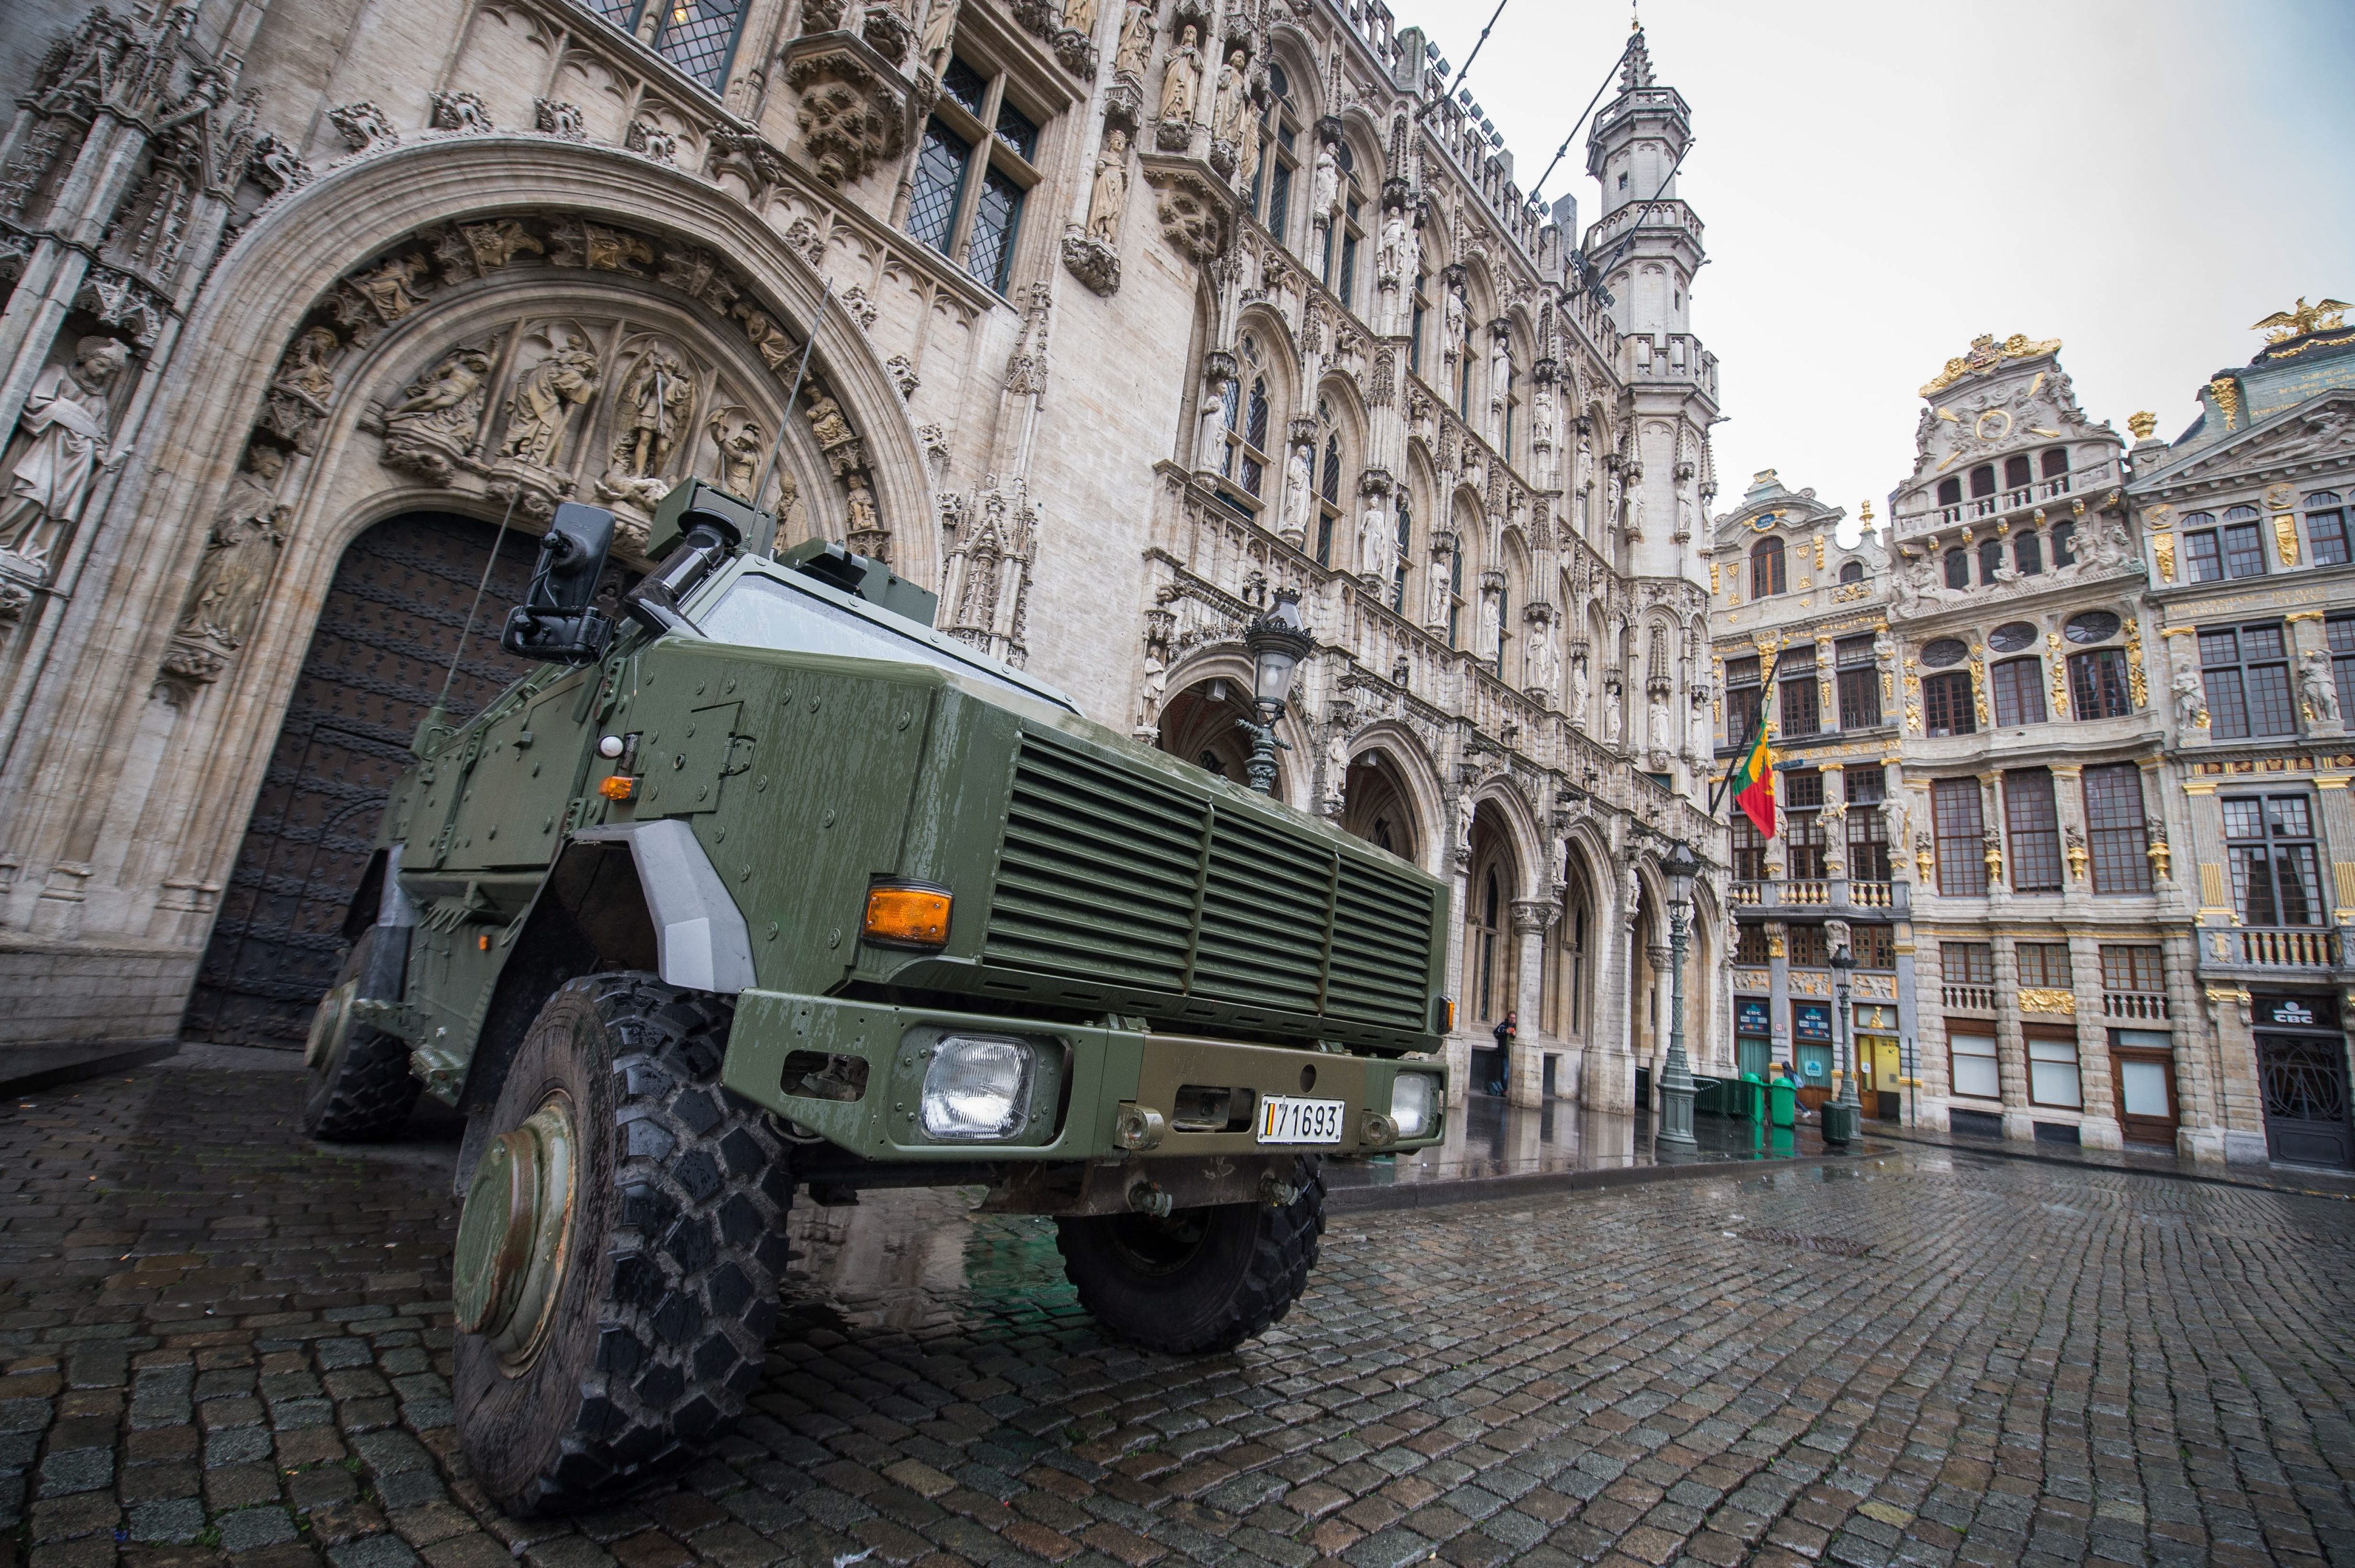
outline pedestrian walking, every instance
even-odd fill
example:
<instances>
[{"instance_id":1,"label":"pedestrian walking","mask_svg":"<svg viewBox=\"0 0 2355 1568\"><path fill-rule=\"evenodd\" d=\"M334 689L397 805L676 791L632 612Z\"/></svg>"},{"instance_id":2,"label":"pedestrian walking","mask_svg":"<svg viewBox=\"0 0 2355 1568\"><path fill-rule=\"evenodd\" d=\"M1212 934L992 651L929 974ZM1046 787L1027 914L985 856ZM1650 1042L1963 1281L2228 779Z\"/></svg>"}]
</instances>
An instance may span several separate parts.
<instances>
[{"instance_id":1,"label":"pedestrian walking","mask_svg":"<svg viewBox=\"0 0 2355 1568\"><path fill-rule=\"evenodd\" d=\"M1497 1057L1494 1077L1487 1092L1499 1096L1505 1095L1509 1080L1509 1061L1511 1042L1517 1036L1517 1012L1509 1009L1505 1018L1493 1030Z\"/></svg>"}]
</instances>

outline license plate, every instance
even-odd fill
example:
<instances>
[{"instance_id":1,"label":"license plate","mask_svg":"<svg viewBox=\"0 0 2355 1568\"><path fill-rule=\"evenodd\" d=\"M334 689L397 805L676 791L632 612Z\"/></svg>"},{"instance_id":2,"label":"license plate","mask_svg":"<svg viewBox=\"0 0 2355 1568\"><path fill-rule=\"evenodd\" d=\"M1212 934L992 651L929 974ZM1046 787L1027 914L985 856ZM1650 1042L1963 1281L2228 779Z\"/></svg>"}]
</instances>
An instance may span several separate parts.
<instances>
[{"instance_id":1,"label":"license plate","mask_svg":"<svg viewBox=\"0 0 2355 1568\"><path fill-rule=\"evenodd\" d=\"M1272 1096L1262 1099L1255 1140L1261 1144L1339 1144L1346 1103L1342 1101L1279 1096Z\"/></svg>"}]
</instances>

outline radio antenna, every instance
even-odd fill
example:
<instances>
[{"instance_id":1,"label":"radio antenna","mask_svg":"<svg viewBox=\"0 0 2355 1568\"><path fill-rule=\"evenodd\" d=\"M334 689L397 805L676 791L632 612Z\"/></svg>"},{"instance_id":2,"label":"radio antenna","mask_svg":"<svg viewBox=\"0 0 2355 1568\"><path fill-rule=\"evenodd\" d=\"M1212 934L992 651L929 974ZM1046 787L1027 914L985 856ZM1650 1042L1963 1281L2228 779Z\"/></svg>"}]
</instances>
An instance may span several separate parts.
<instances>
[{"instance_id":1,"label":"radio antenna","mask_svg":"<svg viewBox=\"0 0 2355 1568\"><path fill-rule=\"evenodd\" d=\"M776 443L749 500L756 511L770 478L781 464L786 435L805 379L815 337L830 304L832 283L829 278L809 327L795 375L783 407ZM773 555L778 517L770 513L763 538L754 546L756 554L764 558Z\"/></svg>"},{"instance_id":2,"label":"radio antenna","mask_svg":"<svg viewBox=\"0 0 2355 1568\"><path fill-rule=\"evenodd\" d=\"M485 596L522 487L519 483L511 494L491 551L477 586L477 590L445 676L444 683L426 716L421 734L442 726L447 712L447 699L463 657L463 653Z\"/></svg>"}]
</instances>

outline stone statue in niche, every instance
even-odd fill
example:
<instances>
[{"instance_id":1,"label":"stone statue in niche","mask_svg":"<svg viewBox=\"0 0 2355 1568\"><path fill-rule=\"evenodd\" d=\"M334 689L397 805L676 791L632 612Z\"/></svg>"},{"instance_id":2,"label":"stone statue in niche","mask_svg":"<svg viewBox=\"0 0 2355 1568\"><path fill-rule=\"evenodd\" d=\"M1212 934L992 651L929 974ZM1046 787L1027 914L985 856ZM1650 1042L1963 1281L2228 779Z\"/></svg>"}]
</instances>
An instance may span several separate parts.
<instances>
[{"instance_id":1,"label":"stone statue in niche","mask_svg":"<svg viewBox=\"0 0 2355 1568\"><path fill-rule=\"evenodd\" d=\"M955 23L962 0L932 0L920 40L919 54L932 78L937 82L944 73L950 58Z\"/></svg>"},{"instance_id":2,"label":"stone statue in niche","mask_svg":"<svg viewBox=\"0 0 2355 1568\"><path fill-rule=\"evenodd\" d=\"M1590 709L1592 694L1588 658L1584 654L1573 655L1572 665L1570 719L1582 731L1590 729L1592 722Z\"/></svg>"},{"instance_id":3,"label":"stone statue in niche","mask_svg":"<svg viewBox=\"0 0 2355 1568\"><path fill-rule=\"evenodd\" d=\"M572 414L600 390L602 368L585 336L568 332L564 343L517 379L507 403L507 434L501 452L541 467L552 467Z\"/></svg>"},{"instance_id":4,"label":"stone statue in niche","mask_svg":"<svg viewBox=\"0 0 2355 1568\"><path fill-rule=\"evenodd\" d=\"M1258 174L1262 154L1260 135L1252 123L1247 118L1236 145L1237 158L1234 185L1239 191L1249 192Z\"/></svg>"},{"instance_id":5,"label":"stone statue in niche","mask_svg":"<svg viewBox=\"0 0 2355 1568\"><path fill-rule=\"evenodd\" d=\"M1250 110L1244 69L1246 56L1241 49L1232 51L1220 71L1212 123L1214 138L1239 145L1245 138L1250 120Z\"/></svg>"},{"instance_id":6,"label":"stone statue in niche","mask_svg":"<svg viewBox=\"0 0 2355 1568\"><path fill-rule=\"evenodd\" d=\"M1380 495L1369 494L1365 496L1358 531L1358 556L1360 571L1375 587L1385 601L1395 571L1395 524Z\"/></svg>"},{"instance_id":7,"label":"stone statue in niche","mask_svg":"<svg viewBox=\"0 0 2355 1568\"><path fill-rule=\"evenodd\" d=\"M1116 126L1109 128L1095 167L1086 229L1087 237L1107 246L1117 246L1129 186L1127 133Z\"/></svg>"},{"instance_id":8,"label":"stone statue in niche","mask_svg":"<svg viewBox=\"0 0 2355 1568\"><path fill-rule=\"evenodd\" d=\"M1648 747L1656 760L1664 760L1674 749L1669 699L1670 694L1664 683L1654 687L1650 694L1648 715Z\"/></svg>"},{"instance_id":9,"label":"stone statue in niche","mask_svg":"<svg viewBox=\"0 0 2355 1568\"><path fill-rule=\"evenodd\" d=\"M2299 687L2302 702L2310 722L2337 723L2340 716L2336 694L2331 657L2325 650L2313 650L2303 654L2299 677Z\"/></svg>"},{"instance_id":10,"label":"stone statue in niche","mask_svg":"<svg viewBox=\"0 0 2355 1568\"><path fill-rule=\"evenodd\" d=\"M1140 79L1146 70L1156 29L1152 7L1132 0L1124 16L1114 61L1114 72Z\"/></svg>"},{"instance_id":11,"label":"stone statue in niche","mask_svg":"<svg viewBox=\"0 0 2355 1568\"><path fill-rule=\"evenodd\" d=\"M1167 64L1160 104L1160 119L1166 123L1183 123L1192 120L1199 92L1202 69L1196 28L1189 25L1184 30L1180 43L1171 53Z\"/></svg>"},{"instance_id":12,"label":"stone statue in niche","mask_svg":"<svg viewBox=\"0 0 2355 1568\"><path fill-rule=\"evenodd\" d=\"M1502 634L1497 592L1485 591L1481 593L1478 615L1476 651L1480 657L1493 660L1500 655L1502 646Z\"/></svg>"},{"instance_id":13,"label":"stone statue in niche","mask_svg":"<svg viewBox=\"0 0 2355 1568\"><path fill-rule=\"evenodd\" d=\"M1582 428L1578 434L1575 449L1574 468L1574 491L1582 497L1592 492L1593 479L1594 451L1591 434Z\"/></svg>"},{"instance_id":14,"label":"stone statue in niche","mask_svg":"<svg viewBox=\"0 0 2355 1568\"><path fill-rule=\"evenodd\" d=\"M107 453L109 392L132 358L130 348L115 338L93 336L80 339L72 363L44 369L36 379L18 421L17 439L8 454L8 492L0 504L0 571L44 581L52 569L51 553L79 514L96 469L117 454Z\"/></svg>"},{"instance_id":15,"label":"stone statue in niche","mask_svg":"<svg viewBox=\"0 0 2355 1568\"><path fill-rule=\"evenodd\" d=\"M1098 0L1067 0L1063 11L1062 25L1064 28L1092 36L1098 16Z\"/></svg>"},{"instance_id":16,"label":"stone statue in niche","mask_svg":"<svg viewBox=\"0 0 2355 1568\"><path fill-rule=\"evenodd\" d=\"M1607 745L1615 746L1620 742L1622 723L1622 687L1616 675L1606 675L1603 696L1603 741Z\"/></svg>"},{"instance_id":17,"label":"stone statue in niche","mask_svg":"<svg viewBox=\"0 0 2355 1568\"><path fill-rule=\"evenodd\" d=\"M234 477L208 529L207 545L179 633L223 652L238 649L251 631L285 539L286 506L274 500L274 488L284 470L284 455L275 447L258 445L249 450L243 469Z\"/></svg>"},{"instance_id":18,"label":"stone statue in niche","mask_svg":"<svg viewBox=\"0 0 2355 1568\"><path fill-rule=\"evenodd\" d=\"M759 468L767 453L764 427L739 408L715 411L707 425L719 456L719 483L728 493L747 500L755 500L752 491L759 479Z\"/></svg>"},{"instance_id":19,"label":"stone statue in niche","mask_svg":"<svg viewBox=\"0 0 2355 1568\"><path fill-rule=\"evenodd\" d=\"M1305 539L1309 526L1313 506L1313 485L1310 449L1304 444L1293 448L1287 462L1279 532L1289 539Z\"/></svg>"},{"instance_id":20,"label":"stone statue in niche","mask_svg":"<svg viewBox=\"0 0 2355 1568\"><path fill-rule=\"evenodd\" d=\"M1466 342L1466 309L1461 293L1452 286L1444 290L1443 313L1445 354L1448 358L1455 359L1464 352Z\"/></svg>"},{"instance_id":21,"label":"stone statue in niche","mask_svg":"<svg viewBox=\"0 0 2355 1568\"><path fill-rule=\"evenodd\" d=\"M657 476L665 468L688 418L695 397L694 384L685 367L670 354L658 350L645 354L622 388L623 428L612 453L614 466L622 474L637 480Z\"/></svg>"},{"instance_id":22,"label":"stone statue in niche","mask_svg":"<svg viewBox=\"0 0 2355 1568\"><path fill-rule=\"evenodd\" d=\"M1455 805L1455 836L1454 848L1459 859L1468 859L1471 838L1477 808L1474 785L1468 784L1459 791Z\"/></svg>"},{"instance_id":23,"label":"stone statue in niche","mask_svg":"<svg viewBox=\"0 0 2355 1568\"><path fill-rule=\"evenodd\" d=\"M1327 143L1321 146L1315 165L1312 187L1311 223L1329 223L1339 206L1339 168L1333 144Z\"/></svg>"},{"instance_id":24,"label":"stone statue in niche","mask_svg":"<svg viewBox=\"0 0 2355 1568\"><path fill-rule=\"evenodd\" d=\"M1452 575L1452 555L1435 555L1428 574L1429 596L1427 624L1433 627L1444 626L1452 606L1453 594Z\"/></svg>"},{"instance_id":25,"label":"stone statue in niche","mask_svg":"<svg viewBox=\"0 0 2355 1568\"><path fill-rule=\"evenodd\" d=\"M1560 677L1559 655L1552 640L1544 628L1532 624L1525 651L1525 686L1529 691L1552 696Z\"/></svg>"},{"instance_id":26,"label":"stone statue in niche","mask_svg":"<svg viewBox=\"0 0 2355 1568\"><path fill-rule=\"evenodd\" d=\"M1403 209L1393 208L1385 215L1382 224L1379 255L1379 274L1384 282L1396 283L1406 270L1410 233Z\"/></svg>"},{"instance_id":27,"label":"stone statue in niche","mask_svg":"<svg viewBox=\"0 0 2355 1568\"><path fill-rule=\"evenodd\" d=\"M1325 798L1328 813L1338 816L1346 803L1347 779L1351 759L1351 743L1348 730L1338 721L1330 726L1327 746L1325 788Z\"/></svg>"}]
</instances>

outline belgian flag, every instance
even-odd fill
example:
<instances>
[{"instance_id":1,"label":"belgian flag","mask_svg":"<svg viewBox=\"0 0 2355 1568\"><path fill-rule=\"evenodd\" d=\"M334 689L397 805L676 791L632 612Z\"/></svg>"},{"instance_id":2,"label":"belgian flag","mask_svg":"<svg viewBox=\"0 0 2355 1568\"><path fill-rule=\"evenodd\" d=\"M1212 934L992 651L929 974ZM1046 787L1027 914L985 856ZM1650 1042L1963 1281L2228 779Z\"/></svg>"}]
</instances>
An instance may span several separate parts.
<instances>
[{"instance_id":1,"label":"belgian flag","mask_svg":"<svg viewBox=\"0 0 2355 1568\"><path fill-rule=\"evenodd\" d=\"M1771 839L1775 832L1774 774L1774 758L1761 723L1747 753L1735 763L1732 777L1735 803L1747 816L1762 836Z\"/></svg>"}]
</instances>

